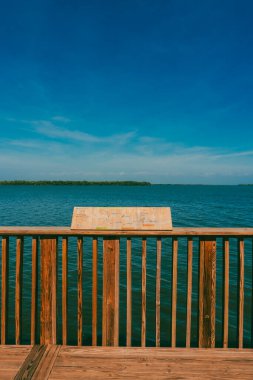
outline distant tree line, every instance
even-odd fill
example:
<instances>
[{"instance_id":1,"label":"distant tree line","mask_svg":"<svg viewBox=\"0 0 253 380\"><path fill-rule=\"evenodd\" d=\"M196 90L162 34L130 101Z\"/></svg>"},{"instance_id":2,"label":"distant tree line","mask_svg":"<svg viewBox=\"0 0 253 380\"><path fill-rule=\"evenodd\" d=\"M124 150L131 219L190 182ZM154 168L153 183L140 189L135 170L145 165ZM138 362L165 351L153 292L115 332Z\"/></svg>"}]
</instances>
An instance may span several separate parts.
<instances>
[{"instance_id":1,"label":"distant tree line","mask_svg":"<svg viewBox=\"0 0 253 380\"><path fill-rule=\"evenodd\" d=\"M148 186L152 184L150 182L140 181L84 181L86 180L80 181L76 181L66 180L64 181L60 180L52 181L48 180L40 181L15 180L3 180L5 181L0 181L0 185L34 185L38 186L45 185L81 185L85 186L94 185L108 185L129 186Z\"/></svg>"}]
</instances>

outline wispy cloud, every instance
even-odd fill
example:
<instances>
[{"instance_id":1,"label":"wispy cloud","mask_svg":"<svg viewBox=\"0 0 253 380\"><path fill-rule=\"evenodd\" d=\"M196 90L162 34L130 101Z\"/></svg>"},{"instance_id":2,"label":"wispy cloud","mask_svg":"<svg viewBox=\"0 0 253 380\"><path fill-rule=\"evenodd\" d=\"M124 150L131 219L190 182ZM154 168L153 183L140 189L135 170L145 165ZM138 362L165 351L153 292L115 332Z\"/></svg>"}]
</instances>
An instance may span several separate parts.
<instances>
[{"instance_id":1,"label":"wispy cloud","mask_svg":"<svg viewBox=\"0 0 253 380\"><path fill-rule=\"evenodd\" d=\"M248 150L244 151L240 151L229 153L219 154L214 156L215 159L224 158L242 157L253 156L253 150Z\"/></svg>"},{"instance_id":2,"label":"wispy cloud","mask_svg":"<svg viewBox=\"0 0 253 380\"><path fill-rule=\"evenodd\" d=\"M7 155L11 153L19 154L21 159L23 155L27 153L32 154L35 158L36 154L40 156L44 155L48 155L52 156L52 154L58 154L67 150L68 149L68 145L64 143L55 141L50 141L39 139L0 139L0 152L3 152Z\"/></svg>"},{"instance_id":3,"label":"wispy cloud","mask_svg":"<svg viewBox=\"0 0 253 380\"><path fill-rule=\"evenodd\" d=\"M71 128L71 122L65 122L64 126L58 121L49 120L23 120L22 123L33 127L33 138L25 139L2 139L0 143L0 178L8 178L43 179L47 178L56 179L128 179L147 180L164 183L228 183L253 182L253 150L236 150L232 151L227 149L204 146L187 146L160 138L147 135L141 135L136 131L129 131L125 133L103 136L87 133L82 130Z\"/></svg>"},{"instance_id":4,"label":"wispy cloud","mask_svg":"<svg viewBox=\"0 0 253 380\"><path fill-rule=\"evenodd\" d=\"M193 153L186 150L180 154L176 153L160 155L143 155L132 153L121 153L115 154L106 150L87 153L66 151L61 150L57 151L50 150L44 151L39 151L35 154L30 150L21 151L7 151L0 153L0 169L1 177L12 178L28 178L89 179L116 179L120 178L129 179L137 179L150 180L154 182L171 183L192 183L196 182L201 183L233 183L242 182L242 178L247 179L253 178L253 160L238 160L230 161L219 159L218 164L209 153Z\"/></svg>"},{"instance_id":5,"label":"wispy cloud","mask_svg":"<svg viewBox=\"0 0 253 380\"><path fill-rule=\"evenodd\" d=\"M81 131L74 129L60 127L56 125L52 122L47 120L38 120L34 121L31 121L31 123L35 128L36 132L47 137L53 138L73 140L80 142L91 143L109 143L126 144L135 136L136 132L132 131L126 133L120 134L116 134L109 136L98 136Z\"/></svg>"},{"instance_id":6,"label":"wispy cloud","mask_svg":"<svg viewBox=\"0 0 253 380\"><path fill-rule=\"evenodd\" d=\"M69 123L71 120L70 119L60 115L55 115L57 116L53 116L52 119L54 121L62 122L65 123Z\"/></svg>"}]
</instances>

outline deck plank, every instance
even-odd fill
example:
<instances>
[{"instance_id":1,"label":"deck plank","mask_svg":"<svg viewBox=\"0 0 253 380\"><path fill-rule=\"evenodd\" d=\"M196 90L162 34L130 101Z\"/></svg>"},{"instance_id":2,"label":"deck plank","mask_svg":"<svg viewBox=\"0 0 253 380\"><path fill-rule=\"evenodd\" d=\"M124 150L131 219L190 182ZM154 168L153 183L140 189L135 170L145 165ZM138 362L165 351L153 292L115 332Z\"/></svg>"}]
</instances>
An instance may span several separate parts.
<instances>
[{"instance_id":1,"label":"deck plank","mask_svg":"<svg viewBox=\"0 0 253 380\"><path fill-rule=\"evenodd\" d=\"M44 345L34 345L31 349L29 353L16 375L14 379L17 380L28 379L32 379L33 376L46 350L46 346Z\"/></svg>"},{"instance_id":2,"label":"deck plank","mask_svg":"<svg viewBox=\"0 0 253 380\"><path fill-rule=\"evenodd\" d=\"M237 377L244 379L253 379L253 349L216 349L180 348L138 347L78 347L50 345L46 346L18 346L0 346L0 379L48 379L52 380L65 379L132 379L136 380L149 378L150 379L202 379L233 379Z\"/></svg>"},{"instance_id":3,"label":"deck plank","mask_svg":"<svg viewBox=\"0 0 253 380\"><path fill-rule=\"evenodd\" d=\"M253 350L195 349L145 348L141 348L129 347L125 348L103 347L62 347L49 377L50 380L67 379L108 379L145 379L148 377L152 379L201 379L205 374L205 379L230 379L239 376L244 379L252 379L253 375Z\"/></svg>"},{"instance_id":4,"label":"deck plank","mask_svg":"<svg viewBox=\"0 0 253 380\"><path fill-rule=\"evenodd\" d=\"M34 345L32 348L30 345L30 351L23 361L23 364L19 368L19 369L15 374L14 380L22 380L26 379L27 380L31 379L35 380L47 380L53 367L55 361L58 354L60 350L60 346L56 345ZM18 350L22 349L22 346L16 346L20 349Z\"/></svg>"},{"instance_id":5,"label":"deck plank","mask_svg":"<svg viewBox=\"0 0 253 380\"><path fill-rule=\"evenodd\" d=\"M0 346L0 378L1 380L14 379L15 376L31 351L31 346L14 346L10 345L8 346L2 345L4 346Z\"/></svg>"},{"instance_id":6,"label":"deck plank","mask_svg":"<svg viewBox=\"0 0 253 380\"><path fill-rule=\"evenodd\" d=\"M32 377L33 380L47 380L49 377L53 367L55 363L55 361L60 351L61 347L62 346L56 345L48 345L42 356L34 374ZM71 379L71 374L70 377Z\"/></svg>"}]
</instances>

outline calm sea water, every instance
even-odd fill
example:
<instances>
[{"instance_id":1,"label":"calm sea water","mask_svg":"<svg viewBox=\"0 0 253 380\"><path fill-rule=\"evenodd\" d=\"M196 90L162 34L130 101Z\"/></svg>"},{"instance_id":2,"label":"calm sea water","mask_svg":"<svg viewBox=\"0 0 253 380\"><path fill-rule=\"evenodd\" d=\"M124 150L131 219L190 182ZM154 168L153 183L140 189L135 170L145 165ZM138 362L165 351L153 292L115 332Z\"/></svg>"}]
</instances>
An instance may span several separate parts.
<instances>
[{"instance_id":1,"label":"calm sea water","mask_svg":"<svg viewBox=\"0 0 253 380\"><path fill-rule=\"evenodd\" d=\"M171 206L174 226L253 227L253 187L233 186L171 186L159 185L148 187L93 186L0 186L0 225L61 226L70 226L73 206ZM161 317L161 345L170 345L171 283L171 239L167 238L162 240ZM155 345L155 288L156 258L155 239L149 238L147 248L147 345ZM180 239L179 244L178 271L177 345L185 345L186 291L186 274L187 266L186 239ZM133 343L139 346L141 330L141 239L135 238L133 245ZM68 311L69 323L68 333L69 343L76 344L77 312L77 265L76 240L71 238L69 242L69 307ZM235 347L237 338L238 276L238 258L236 241L232 239L230 257L230 281L229 344ZM245 302L244 339L246 347L252 345L252 243L251 239L247 239L245 247ZM84 344L91 344L91 238L86 238L84 244ZM23 342L29 342L30 317L31 265L31 239L27 238L25 244L23 274L24 285L23 294L23 322ZM217 259L217 297L216 320L216 337L217 345L221 345L222 335L222 317L223 267L222 240L218 238ZM126 264L125 239L122 239L120 261L120 343L125 345L126 317L126 277L125 268ZM14 342L15 239L10 240L9 295L9 317L8 338L9 342ZM196 346L197 340L198 278L198 240L194 244L193 276L192 327L192 343ZM99 269L98 328L99 342L101 342L102 276L102 242L100 238L99 243ZM59 248L58 283L58 332L60 337L61 325L61 296L60 292L61 274L61 253Z\"/></svg>"}]
</instances>

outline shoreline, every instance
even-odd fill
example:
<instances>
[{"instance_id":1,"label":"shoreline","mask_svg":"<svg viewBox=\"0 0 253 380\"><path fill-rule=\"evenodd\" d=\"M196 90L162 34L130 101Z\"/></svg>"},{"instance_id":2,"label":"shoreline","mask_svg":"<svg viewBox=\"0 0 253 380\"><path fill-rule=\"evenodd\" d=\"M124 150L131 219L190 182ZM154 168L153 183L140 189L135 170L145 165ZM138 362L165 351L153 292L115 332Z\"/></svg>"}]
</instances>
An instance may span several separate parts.
<instances>
[{"instance_id":1,"label":"shoreline","mask_svg":"<svg viewBox=\"0 0 253 380\"><path fill-rule=\"evenodd\" d=\"M103 185L112 186L116 186L114 185L121 186L150 186L151 184L150 182L140 181L86 181L67 181L69 180L64 181L58 180L60 181L53 181L55 180L50 181L44 180L46 181L32 181L18 180L14 180L12 181L0 181L0 186L4 186L8 185L17 186L24 185L35 186L56 185L56 186L69 185L73 185L90 186L94 185L105 186Z\"/></svg>"},{"instance_id":2,"label":"shoreline","mask_svg":"<svg viewBox=\"0 0 253 380\"><path fill-rule=\"evenodd\" d=\"M253 186L253 184L203 184L199 183L193 184L168 183L153 183L145 181L83 181L61 180L40 180L36 181L24 180L0 180L0 186L46 186L50 185L55 186L179 186L183 187L188 186L204 186L202 187L211 186L231 187L236 186L245 187L249 187Z\"/></svg>"}]
</instances>

